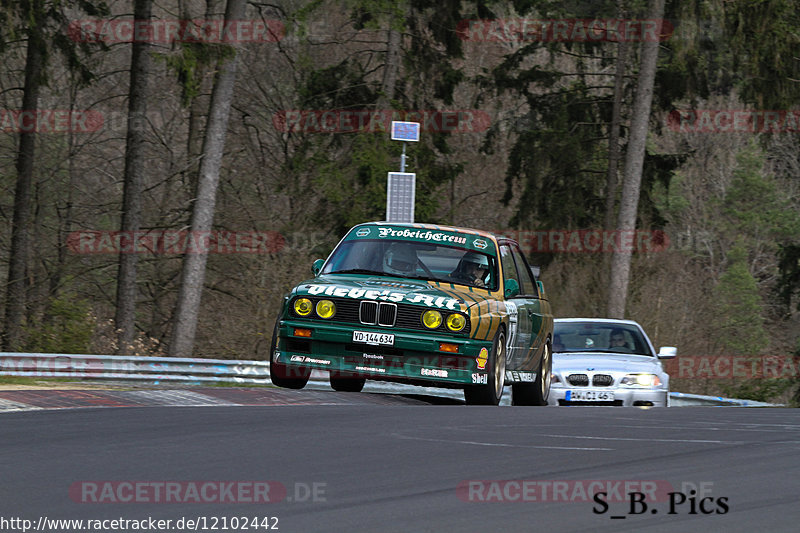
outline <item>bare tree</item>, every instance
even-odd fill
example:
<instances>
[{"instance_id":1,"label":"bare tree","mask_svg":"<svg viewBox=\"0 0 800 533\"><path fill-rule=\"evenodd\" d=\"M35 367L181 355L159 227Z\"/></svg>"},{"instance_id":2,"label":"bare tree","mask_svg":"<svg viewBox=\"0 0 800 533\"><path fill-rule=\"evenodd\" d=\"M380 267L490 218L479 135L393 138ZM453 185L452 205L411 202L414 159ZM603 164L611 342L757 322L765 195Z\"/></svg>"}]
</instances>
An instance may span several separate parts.
<instances>
[{"instance_id":1,"label":"bare tree","mask_svg":"<svg viewBox=\"0 0 800 533\"><path fill-rule=\"evenodd\" d=\"M210 231L213 224L216 196L230 110L232 104L238 57L237 53L232 58L220 60L218 74L212 93L208 120L204 139L202 160L200 166L197 193L193 210L191 228L192 233L196 234ZM202 250L193 250L189 248L184 258L183 269L169 351L170 356L191 355L194 345L198 315L206 271L207 253ZM225 24L242 19L245 7L245 0L228 0L225 16Z\"/></svg>"},{"instance_id":2,"label":"bare tree","mask_svg":"<svg viewBox=\"0 0 800 533\"><path fill-rule=\"evenodd\" d=\"M32 197L32 186L37 132L34 130L21 132L16 162L17 177L15 189L11 245L6 296L5 321L2 343L2 350L7 351L21 350L24 341L23 328L23 321L26 309L26 274L28 263ZM22 110L35 118L38 107L39 94L44 74L45 51L46 47L43 34L44 14L44 0L35 0L28 5L29 12L25 13L30 21L27 30L28 37L25 68L25 83L23 91Z\"/></svg>"},{"instance_id":3,"label":"bare tree","mask_svg":"<svg viewBox=\"0 0 800 533\"><path fill-rule=\"evenodd\" d=\"M623 185L617 228L620 233L635 230L649 121L657 63L659 43L657 39L645 41L642 47L641 61L632 113L629 141L627 145ZM621 246L613 251L609 287L608 316L612 318L624 318L630 272L632 252L629 247ZM651 0L649 6L649 20L662 20L664 11L664 0Z\"/></svg>"},{"instance_id":4,"label":"bare tree","mask_svg":"<svg viewBox=\"0 0 800 533\"><path fill-rule=\"evenodd\" d=\"M123 237L134 238L134 233L140 230L142 218L142 202L141 197L145 174L146 159L145 154L146 131L147 89L150 63L148 42L144 41L135 41L132 46L131 68L123 195L123 207L121 229ZM138 256L134 253L120 253L116 298L115 325L118 331L118 352L124 354L129 352L135 336L135 314L137 291L137 266ZM134 8L134 18L138 21L151 19L152 0L136 0Z\"/></svg>"}]
</instances>

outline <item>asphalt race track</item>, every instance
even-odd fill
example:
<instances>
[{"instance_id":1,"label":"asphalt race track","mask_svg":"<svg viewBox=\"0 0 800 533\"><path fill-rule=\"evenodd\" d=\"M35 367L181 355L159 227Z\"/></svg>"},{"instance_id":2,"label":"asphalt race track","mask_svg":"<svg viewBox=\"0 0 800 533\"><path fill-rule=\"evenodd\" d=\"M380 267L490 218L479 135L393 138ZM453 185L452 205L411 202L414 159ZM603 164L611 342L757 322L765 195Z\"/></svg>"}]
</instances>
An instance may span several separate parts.
<instances>
[{"instance_id":1,"label":"asphalt race track","mask_svg":"<svg viewBox=\"0 0 800 533\"><path fill-rule=\"evenodd\" d=\"M138 527L154 531L155 520L172 520L163 531L230 529L293 532L322 531L458 531L609 531L796 532L800 518L800 410L779 408L759 409L708 407L658 409L483 407L430 404L442 400L389 395L283 390L264 388L165 391L0 391L0 463L3 482L0 491L0 531L22 531L22 525L54 532L76 529L41 526L54 519L94 520L100 531L133 531L130 520L154 520Z\"/></svg>"}]
</instances>

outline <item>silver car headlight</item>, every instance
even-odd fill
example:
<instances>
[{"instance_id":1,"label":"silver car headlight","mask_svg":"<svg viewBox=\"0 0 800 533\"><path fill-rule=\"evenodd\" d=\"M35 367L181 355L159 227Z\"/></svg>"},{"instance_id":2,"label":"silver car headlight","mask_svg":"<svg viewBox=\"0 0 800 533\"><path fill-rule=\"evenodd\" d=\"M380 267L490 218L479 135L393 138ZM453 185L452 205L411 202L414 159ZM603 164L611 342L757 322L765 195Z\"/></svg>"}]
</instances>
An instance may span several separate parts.
<instances>
[{"instance_id":1,"label":"silver car headlight","mask_svg":"<svg viewBox=\"0 0 800 533\"><path fill-rule=\"evenodd\" d=\"M621 385L644 387L659 387L662 383L658 375L647 373L637 373L635 374L627 374L620 382Z\"/></svg>"}]
</instances>

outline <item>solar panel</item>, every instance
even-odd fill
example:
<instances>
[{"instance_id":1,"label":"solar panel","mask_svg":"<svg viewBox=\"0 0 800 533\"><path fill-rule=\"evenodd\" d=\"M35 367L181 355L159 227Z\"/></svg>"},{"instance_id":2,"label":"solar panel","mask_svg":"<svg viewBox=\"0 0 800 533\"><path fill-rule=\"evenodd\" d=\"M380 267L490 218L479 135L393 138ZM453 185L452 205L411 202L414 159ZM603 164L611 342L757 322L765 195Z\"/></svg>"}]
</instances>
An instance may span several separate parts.
<instances>
[{"instance_id":1,"label":"solar panel","mask_svg":"<svg viewBox=\"0 0 800 533\"><path fill-rule=\"evenodd\" d=\"M389 172L387 186L387 199L386 220L390 222L414 222L415 180L415 173Z\"/></svg>"}]
</instances>

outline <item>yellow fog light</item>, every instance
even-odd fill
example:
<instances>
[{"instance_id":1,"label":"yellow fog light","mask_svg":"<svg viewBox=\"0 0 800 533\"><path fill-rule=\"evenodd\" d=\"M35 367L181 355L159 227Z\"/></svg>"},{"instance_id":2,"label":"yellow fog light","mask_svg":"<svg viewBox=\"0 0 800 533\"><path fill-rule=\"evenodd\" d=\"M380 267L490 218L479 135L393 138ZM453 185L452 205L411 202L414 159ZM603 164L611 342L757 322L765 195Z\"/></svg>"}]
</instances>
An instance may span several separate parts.
<instances>
[{"instance_id":1,"label":"yellow fog light","mask_svg":"<svg viewBox=\"0 0 800 533\"><path fill-rule=\"evenodd\" d=\"M446 322L447 327L452 331L456 332L460 331L464 328L466 324L466 320L464 316L460 314L454 313L449 315Z\"/></svg>"},{"instance_id":2,"label":"yellow fog light","mask_svg":"<svg viewBox=\"0 0 800 533\"><path fill-rule=\"evenodd\" d=\"M439 327L442 323L443 319L442 315L439 311L435 310L428 310L423 313L422 317L422 321L425 326L430 329L435 329Z\"/></svg>"},{"instance_id":3,"label":"yellow fog light","mask_svg":"<svg viewBox=\"0 0 800 533\"><path fill-rule=\"evenodd\" d=\"M316 312L319 317L325 319L329 319L335 314L336 308L335 304L329 300L320 300L316 306Z\"/></svg>"},{"instance_id":4,"label":"yellow fog light","mask_svg":"<svg viewBox=\"0 0 800 533\"><path fill-rule=\"evenodd\" d=\"M313 305L310 299L306 298L299 298L294 303L294 310L298 315L303 316L307 316L312 312Z\"/></svg>"}]
</instances>

